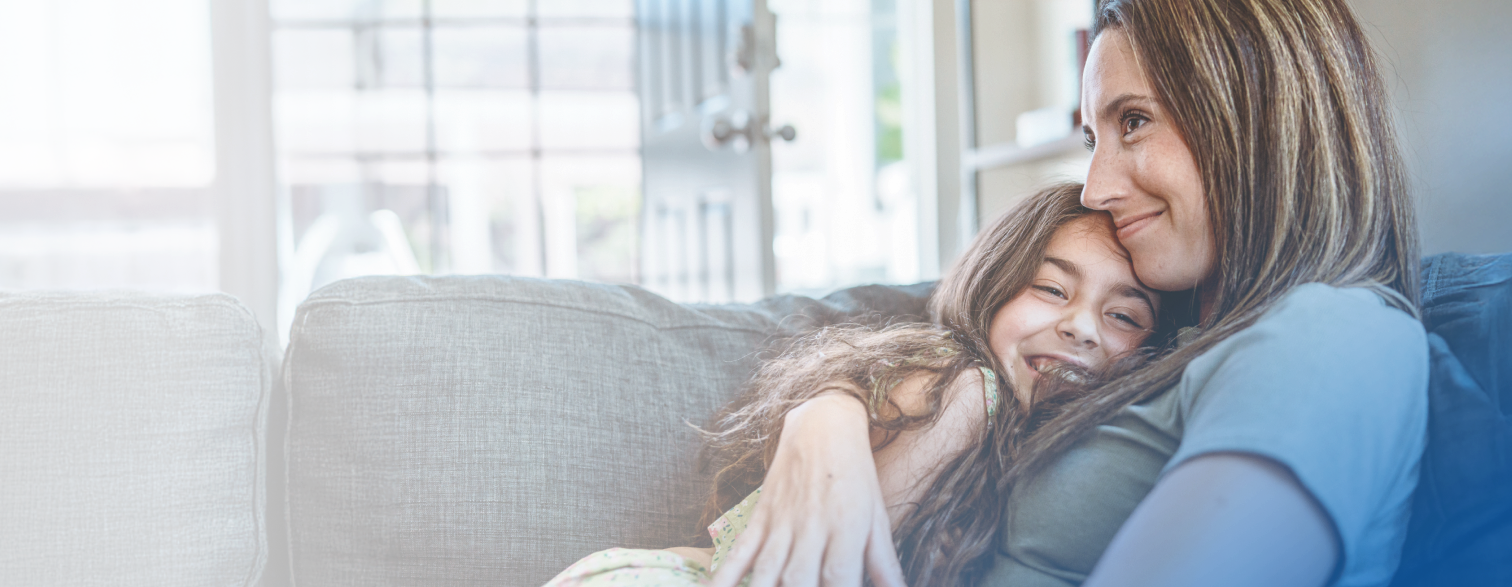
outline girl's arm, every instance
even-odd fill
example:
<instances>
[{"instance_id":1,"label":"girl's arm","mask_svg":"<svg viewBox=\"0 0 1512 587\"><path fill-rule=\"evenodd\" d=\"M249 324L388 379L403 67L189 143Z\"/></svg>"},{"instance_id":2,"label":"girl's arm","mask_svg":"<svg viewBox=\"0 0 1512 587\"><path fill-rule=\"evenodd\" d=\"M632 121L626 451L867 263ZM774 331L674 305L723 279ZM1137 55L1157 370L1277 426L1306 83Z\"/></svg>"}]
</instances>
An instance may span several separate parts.
<instances>
[{"instance_id":1,"label":"girl's arm","mask_svg":"<svg viewBox=\"0 0 1512 587\"><path fill-rule=\"evenodd\" d=\"M976 437L986 419L981 374L972 369L956 379L943 398L940 417L933 426L901 432L889 445L874 453L872 447L881 437L869 433L867 408L853 396L837 390L805 402L786 416L776 455L764 481L761 498L745 532L711 584L715 587L734 587L748 571L752 574L752 585L859 585L864 571L877 586L904 586L904 580L892 540L892 522L902 517L932 481L939 465L968 446ZM906 378L888 394L904 414L923 414L930 376L920 375Z\"/></svg>"},{"instance_id":2,"label":"girl's arm","mask_svg":"<svg viewBox=\"0 0 1512 587\"><path fill-rule=\"evenodd\" d=\"M1284 585L1321 586L1329 580L1339 559L1340 547L1331 519L1287 468L1270 459L1245 453L1217 453L1194 458L1170 471L1155 486L1120 529L1083 586L1104 587L1158 585L1175 587L1222 585L1235 587Z\"/></svg>"}]
</instances>

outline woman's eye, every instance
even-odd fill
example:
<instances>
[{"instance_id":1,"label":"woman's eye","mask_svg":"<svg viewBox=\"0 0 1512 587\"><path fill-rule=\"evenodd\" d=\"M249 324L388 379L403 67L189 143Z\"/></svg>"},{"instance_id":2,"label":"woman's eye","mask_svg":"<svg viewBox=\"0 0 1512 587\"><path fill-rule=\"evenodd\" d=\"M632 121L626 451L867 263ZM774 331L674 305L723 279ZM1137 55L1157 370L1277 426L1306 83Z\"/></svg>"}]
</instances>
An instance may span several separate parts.
<instances>
[{"instance_id":1,"label":"woman's eye","mask_svg":"<svg viewBox=\"0 0 1512 587\"><path fill-rule=\"evenodd\" d=\"M1096 144L1096 142L1091 133L1084 133L1084 146L1088 152L1094 151Z\"/></svg>"},{"instance_id":2,"label":"woman's eye","mask_svg":"<svg viewBox=\"0 0 1512 587\"><path fill-rule=\"evenodd\" d=\"M1066 298L1065 294L1059 289L1053 286L1041 285L1035 285L1034 288L1038 290L1063 299Z\"/></svg>"},{"instance_id":3,"label":"woman's eye","mask_svg":"<svg viewBox=\"0 0 1512 587\"><path fill-rule=\"evenodd\" d=\"M1124 116L1123 121L1123 134L1127 135L1137 130L1149 121L1141 115L1131 113Z\"/></svg>"}]
</instances>

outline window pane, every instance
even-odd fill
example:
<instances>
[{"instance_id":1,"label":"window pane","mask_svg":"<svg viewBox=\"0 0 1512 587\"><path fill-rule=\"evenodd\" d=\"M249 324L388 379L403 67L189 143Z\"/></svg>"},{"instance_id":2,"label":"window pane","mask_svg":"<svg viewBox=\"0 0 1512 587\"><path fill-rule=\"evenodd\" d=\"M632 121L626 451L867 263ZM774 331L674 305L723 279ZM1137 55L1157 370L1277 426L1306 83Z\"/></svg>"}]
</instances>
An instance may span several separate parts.
<instances>
[{"instance_id":1,"label":"window pane","mask_svg":"<svg viewBox=\"0 0 1512 587\"><path fill-rule=\"evenodd\" d=\"M608 93L556 91L542 93L540 103L541 145L542 149L621 149L629 151L639 147L638 106L635 95L627 92Z\"/></svg>"},{"instance_id":2,"label":"window pane","mask_svg":"<svg viewBox=\"0 0 1512 587\"><path fill-rule=\"evenodd\" d=\"M903 133L899 97L901 85L896 59L899 51L895 4L857 1L818 3L784 0L770 4L779 17L777 40L785 64L771 75L772 125L792 124L798 131L798 140L772 145L774 228L773 250L777 261L777 291L820 295L833 289L861 283L908 283L919 278L917 207L900 142Z\"/></svg>"},{"instance_id":3,"label":"window pane","mask_svg":"<svg viewBox=\"0 0 1512 587\"><path fill-rule=\"evenodd\" d=\"M439 180L448 195L453 251L453 270L459 273L485 273L494 272L537 276L542 275L539 225L533 189L533 166L530 159L522 157L453 157L442 161L439 167Z\"/></svg>"},{"instance_id":4,"label":"window pane","mask_svg":"<svg viewBox=\"0 0 1512 587\"><path fill-rule=\"evenodd\" d=\"M527 0L431 0L433 16L437 18L523 18L527 16Z\"/></svg>"},{"instance_id":5,"label":"window pane","mask_svg":"<svg viewBox=\"0 0 1512 587\"><path fill-rule=\"evenodd\" d=\"M157 0L139 3L121 3L102 0L59 0L52 2L0 2L0 122L0 187L186 187L210 185L214 175L214 153L207 22L204 3L191 0Z\"/></svg>"},{"instance_id":6,"label":"window pane","mask_svg":"<svg viewBox=\"0 0 1512 587\"><path fill-rule=\"evenodd\" d=\"M273 97L275 139L280 151L287 154L307 155L321 153L349 154L355 151L356 93L349 90L278 92Z\"/></svg>"},{"instance_id":7,"label":"window pane","mask_svg":"<svg viewBox=\"0 0 1512 587\"><path fill-rule=\"evenodd\" d=\"M193 292L216 289L218 239L209 187L213 184L215 154L207 4L202 0L148 0L126 3L109 0L56 0L0 3L0 162L0 279L0 288L122 288Z\"/></svg>"},{"instance_id":8,"label":"window pane","mask_svg":"<svg viewBox=\"0 0 1512 587\"><path fill-rule=\"evenodd\" d=\"M435 29L433 41L436 84L441 87L472 88L529 88L527 37L524 26L455 26Z\"/></svg>"},{"instance_id":9,"label":"window pane","mask_svg":"<svg viewBox=\"0 0 1512 587\"><path fill-rule=\"evenodd\" d=\"M484 152L515 151L524 156L532 146L530 96L523 90L439 90L436 95L436 137L439 151L450 155Z\"/></svg>"},{"instance_id":10,"label":"window pane","mask_svg":"<svg viewBox=\"0 0 1512 587\"><path fill-rule=\"evenodd\" d=\"M269 0L270 13L275 20L296 21L337 21L420 18L423 0Z\"/></svg>"},{"instance_id":11,"label":"window pane","mask_svg":"<svg viewBox=\"0 0 1512 587\"><path fill-rule=\"evenodd\" d=\"M124 288L159 291L196 292L214 290L217 277L218 238L214 223L204 219L174 221L29 224L0 228L0 288L92 289L99 288Z\"/></svg>"},{"instance_id":12,"label":"window pane","mask_svg":"<svg viewBox=\"0 0 1512 587\"><path fill-rule=\"evenodd\" d=\"M569 203L571 210L570 225L548 226L548 242L563 242L565 238L551 238L550 229L570 230L576 278L596 281L630 283L638 282L638 234L640 207L640 163L638 157L629 154L621 156L597 157L549 156L542 161L543 194L548 200Z\"/></svg>"},{"instance_id":13,"label":"window pane","mask_svg":"<svg viewBox=\"0 0 1512 587\"><path fill-rule=\"evenodd\" d=\"M620 18L630 19L634 17L634 4L632 0L537 0L537 7L538 15L543 18L561 17Z\"/></svg>"},{"instance_id":14,"label":"window pane","mask_svg":"<svg viewBox=\"0 0 1512 587\"><path fill-rule=\"evenodd\" d=\"M277 30L272 33L274 87L278 90L322 89L350 89L355 87L355 70L354 37L350 29L297 29Z\"/></svg>"},{"instance_id":15,"label":"window pane","mask_svg":"<svg viewBox=\"0 0 1512 587\"><path fill-rule=\"evenodd\" d=\"M633 28L625 26L542 26L539 33L542 88L548 89L617 90L630 91L634 89L633 71Z\"/></svg>"},{"instance_id":16,"label":"window pane","mask_svg":"<svg viewBox=\"0 0 1512 587\"><path fill-rule=\"evenodd\" d=\"M423 153L427 147L426 97L423 90L390 90L374 92L360 92L355 95L356 123L354 133L354 144L357 150L363 152L388 152Z\"/></svg>"},{"instance_id":17,"label":"window pane","mask_svg":"<svg viewBox=\"0 0 1512 587\"><path fill-rule=\"evenodd\" d=\"M405 26L369 29L357 35L359 51L358 62L358 80L362 87L381 88L423 88L425 84L424 41L422 30L418 27Z\"/></svg>"},{"instance_id":18,"label":"window pane","mask_svg":"<svg viewBox=\"0 0 1512 587\"><path fill-rule=\"evenodd\" d=\"M416 155L424 152L427 146L426 125L426 98L422 90L387 90L370 92L322 91L282 92L274 96L276 139L280 152L289 155L333 154L346 155L361 152L398 152Z\"/></svg>"}]
</instances>

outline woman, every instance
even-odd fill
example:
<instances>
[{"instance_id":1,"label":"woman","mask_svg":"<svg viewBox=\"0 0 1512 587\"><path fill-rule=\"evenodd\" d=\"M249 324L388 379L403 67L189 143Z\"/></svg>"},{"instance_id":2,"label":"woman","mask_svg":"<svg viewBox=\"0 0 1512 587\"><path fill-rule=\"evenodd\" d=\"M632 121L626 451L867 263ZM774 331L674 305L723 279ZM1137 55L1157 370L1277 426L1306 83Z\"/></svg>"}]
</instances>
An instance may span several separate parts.
<instances>
[{"instance_id":1,"label":"woman","mask_svg":"<svg viewBox=\"0 0 1512 587\"><path fill-rule=\"evenodd\" d=\"M1418 294L1416 229L1383 88L1360 26L1342 0L1108 0L1098 10L1082 96L1084 128L1093 157L1082 203L1111 213L1140 280L1167 292L1195 287L1202 331L1175 351L1077 401L1030 439L998 487L1007 497L996 559L984 585L1386 585L1395 569L1425 434L1427 354L1422 328L1413 317ZM854 428L856 410L834 401L793 411L769 470L765 491L746 532L711 585L731 587L749 570L752 585L860 585L863 567L878 585L903 584L890 539L876 521L885 516L872 473L856 459L868 450L863 438L829 432ZM947 326L964 316L944 315Z\"/></svg>"},{"instance_id":2,"label":"woman","mask_svg":"<svg viewBox=\"0 0 1512 587\"><path fill-rule=\"evenodd\" d=\"M1086 378L1119 362L1137 362L1136 350L1154 333L1170 334L1173 323L1157 319L1161 298L1136 280L1127 255L1115 241L1109 216L1080 206L1081 184L1064 184L1031 196L982 232L936 296L936 306L985 308L980 320L953 331L924 325L902 325L880 330L858 327L831 327L801 338L780 356L763 364L742 401L721 418L712 445L722 462L711 507L713 549L676 548L665 551L613 549L588 556L547 584L551 587L574 585L637 586L695 585L717 566L758 502L763 473L781 434L784 414L807 400L823 403L833 398L867 407L861 433L869 436L880 490L888 507L890 528L898 528L915 585L952 585L981 574L982 556L996 531L995 517L977 514L1002 510L994 486L1015 445L1082 388L1063 380ZM1011 393L998 395L999 372Z\"/></svg>"}]
</instances>

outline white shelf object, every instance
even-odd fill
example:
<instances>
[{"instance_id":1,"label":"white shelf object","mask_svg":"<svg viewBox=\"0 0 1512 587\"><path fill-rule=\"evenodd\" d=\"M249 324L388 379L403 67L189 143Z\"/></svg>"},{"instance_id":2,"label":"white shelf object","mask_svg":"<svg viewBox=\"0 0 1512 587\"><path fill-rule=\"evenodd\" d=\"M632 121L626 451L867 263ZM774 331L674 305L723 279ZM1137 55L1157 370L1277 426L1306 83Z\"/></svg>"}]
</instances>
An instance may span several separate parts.
<instances>
[{"instance_id":1,"label":"white shelf object","mask_svg":"<svg viewBox=\"0 0 1512 587\"><path fill-rule=\"evenodd\" d=\"M963 165L969 169L978 171L1012 165L1038 161L1072 153L1085 148L1083 138L1077 134L1069 134L1062 138L1025 148L1012 143L1002 143L971 150L963 154Z\"/></svg>"}]
</instances>

